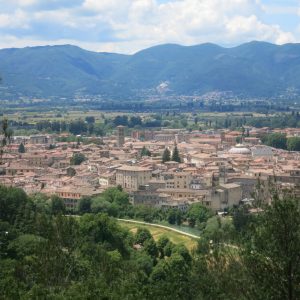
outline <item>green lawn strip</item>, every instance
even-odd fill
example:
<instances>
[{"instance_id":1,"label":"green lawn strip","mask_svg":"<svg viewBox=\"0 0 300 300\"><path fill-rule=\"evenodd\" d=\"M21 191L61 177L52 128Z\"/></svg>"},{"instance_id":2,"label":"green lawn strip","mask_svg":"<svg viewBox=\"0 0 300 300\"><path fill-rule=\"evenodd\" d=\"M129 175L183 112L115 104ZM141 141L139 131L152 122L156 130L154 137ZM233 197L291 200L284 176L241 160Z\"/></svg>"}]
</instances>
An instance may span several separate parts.
<instances>
[{"instance_id":1,"label":"green lawn strip","mask_svg":"<svg viewBox=\"0 0 300 300\"><path fill-rule=\"evenodd\" d=\"M183 244L190 250L192 250L197 244L197 240L198 239L187 236L182 233L176 232L166 228L157 227L153 225L149 224L145 224L131 223L126 221L118 220L118 223L122 226L128 228L131 232L135 233L138 228L147 228L150 232L155 240L157 241L160 237L164 235L168 237L173 244L178 244L182 243Z\"/></svg>"}]
</instances>

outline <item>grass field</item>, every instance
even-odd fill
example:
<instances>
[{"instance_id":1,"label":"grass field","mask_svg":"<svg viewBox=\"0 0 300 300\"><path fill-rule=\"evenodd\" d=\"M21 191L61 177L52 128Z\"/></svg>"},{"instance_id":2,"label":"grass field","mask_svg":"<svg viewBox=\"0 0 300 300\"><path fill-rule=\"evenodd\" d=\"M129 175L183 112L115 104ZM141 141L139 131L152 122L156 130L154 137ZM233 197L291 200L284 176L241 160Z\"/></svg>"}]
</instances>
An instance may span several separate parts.
<instances>
[{"instance_id":1,"label":"grass field","mask_svg":"<svg viewBox=\"0 0 300 300\"><path fill-rule=\"evenodd\" d=\"M128 117L135 116L149 116L155 113L143 113L121 112L108 112L93 110L85 110L87 109L79 110L68 110L65 108L54 107L46 111L44 111L41 113L34 111L30 111L30 108L25 109L19 108L9 113L5 113L5 117L12 121L25 121L31 123L36 123L40 121L46 120L53 121L68 121L78 119L80 118L85 119L85 117L90 116L95 117L96 122L102 122L104 114L106 118L113 118L119 115L127 115ZM227 117L240 117L246 113L244 112L200 112L196 115L200 118L205 118L212 119L219 118L221 119ZM185 113L187 112L181 114L189 119L189 123L193 125L195 116L191 113ZM266 114L252 113L254 117L266 117Z\"/></svg>"},{"instance_id":2,"label":"grass field","mask_svg":"<svg viewBox=\"0 0 300 300\"><path fill-rule=\"evenodd\" d=\"M175 244L183 243L189 250L191 250L196 247L197 243L197 240L181 234L176 232L171 231L163 228L160 228L149 225L135 224L122 221L118 221L119 224L123 227L128 228L131 232L135 233L136 232L138 228L147 228L153 236L154 240L157 240L162 236L164 235L171 239L169 240Z\"/></svg>"}]
</instances>

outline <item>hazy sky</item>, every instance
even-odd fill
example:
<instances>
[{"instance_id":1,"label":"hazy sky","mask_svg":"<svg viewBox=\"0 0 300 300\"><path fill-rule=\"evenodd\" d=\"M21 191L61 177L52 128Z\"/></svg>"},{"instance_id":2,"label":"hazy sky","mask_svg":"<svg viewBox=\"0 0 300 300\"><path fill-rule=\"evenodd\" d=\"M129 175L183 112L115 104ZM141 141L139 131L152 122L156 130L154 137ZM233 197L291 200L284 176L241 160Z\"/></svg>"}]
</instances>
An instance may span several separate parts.
<instances>
[{"instance_id":1,"label":"hazy sky","mask_svg":"<svg viewBox=\"0 0 300 300\"><path fill-rule=\"evenodd\" d=\"M0 0L0 48L53 44L74 44L90 50L126 53L132 53L147 47L163 43L176 43L189 45L207 42L211 42L226 46L230 46L253 40L261 40L273 42L279 44L290 42L300 42L300 0Z\"/></svg>"}]
</instances>

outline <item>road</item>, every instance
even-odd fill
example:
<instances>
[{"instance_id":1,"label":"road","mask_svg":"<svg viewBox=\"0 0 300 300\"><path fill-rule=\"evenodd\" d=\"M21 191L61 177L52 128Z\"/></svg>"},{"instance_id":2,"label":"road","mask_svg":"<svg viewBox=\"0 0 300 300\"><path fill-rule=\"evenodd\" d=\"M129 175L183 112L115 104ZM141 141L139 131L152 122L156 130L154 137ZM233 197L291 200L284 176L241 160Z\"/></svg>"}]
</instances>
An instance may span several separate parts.
<instances>
[{"instance_id":1,"label":"road","mask_svg":"<svg viewBox=\"0 0 300 300\"><path fill-rule=\"evenodd\" d=\"M200 239L200 237L195 235L184 232L174 228L158 224L145 222L141 221L132 220L124 219L117 219L117 220L125 222L138 224L150 226L162 228L168 230L179 233L180 234L193 238L198 239Z\"/></svg>"}]
</instances>

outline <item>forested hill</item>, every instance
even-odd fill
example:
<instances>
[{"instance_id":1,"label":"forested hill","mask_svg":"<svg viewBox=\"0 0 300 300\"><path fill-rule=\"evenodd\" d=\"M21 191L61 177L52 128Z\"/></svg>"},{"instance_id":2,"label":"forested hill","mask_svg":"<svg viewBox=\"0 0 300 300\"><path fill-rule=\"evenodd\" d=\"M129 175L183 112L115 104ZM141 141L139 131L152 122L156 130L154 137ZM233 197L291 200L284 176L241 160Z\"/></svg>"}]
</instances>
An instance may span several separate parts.
<instances>
[{"instance_id":1,"label":"forested hill","mask_svg":"<svg viewBox=\"0 0 300 300\"><path fill-rule=\"evenodd\" d=\"M144 50L132 55L126 55L107 53L97 53L85 50L71 45L56 46L29 47L21 49L6 49L0 50L0 73L3 80L0 90L2 99L5 95L52 96L73 96L77 94L97 94L111 99L116 98L125 99L129 98L140 99L148 95L170 94L175 95L199 95L214 91L230 91L236 94L261 97L278 95L290 91L296 92L300 87L300 44L288 44L280 46L263 42L251 42L237 47L225 48L212 44L205 44L194 46L183 46L172 44L161 45Z\"/></svg>"}]
</instances>

